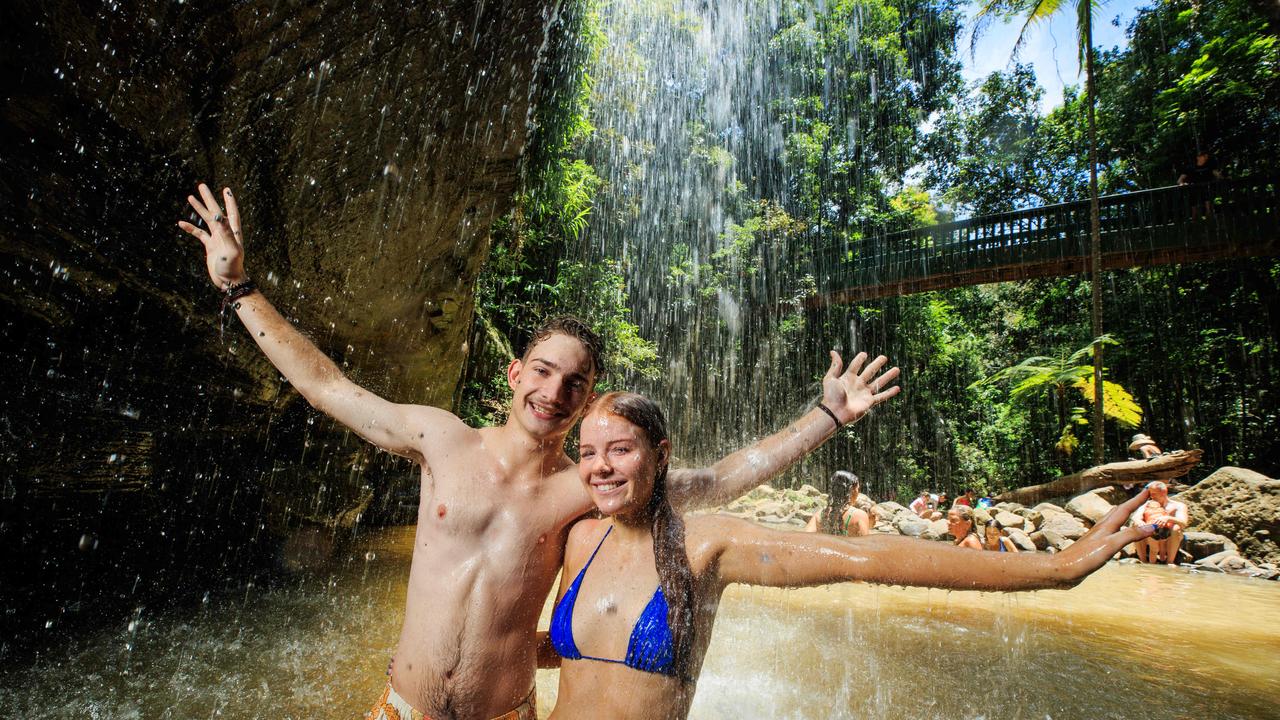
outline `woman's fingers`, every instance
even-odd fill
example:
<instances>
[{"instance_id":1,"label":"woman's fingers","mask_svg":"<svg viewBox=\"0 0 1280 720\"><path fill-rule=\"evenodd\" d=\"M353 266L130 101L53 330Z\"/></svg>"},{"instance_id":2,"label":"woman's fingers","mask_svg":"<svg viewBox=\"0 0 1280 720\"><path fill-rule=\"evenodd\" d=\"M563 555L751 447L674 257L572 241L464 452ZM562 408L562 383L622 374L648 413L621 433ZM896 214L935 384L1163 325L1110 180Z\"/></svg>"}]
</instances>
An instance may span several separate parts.
<instances>
[{"instance_id":1,"label":"woman's fingers","mask_svg":"<svg viewBox=\"0 0 1280 720\"><path fill-rule=\"evenodd\" d=\"M845 375L855 376L859 376L862 371L862 365L865 363L868 356L866 352L859 352L849 363L845 371Z\"/></svg>"},{"instance_id":2,"label":"woman's fingers","mask_svg":"<svg viewBox=\"0 0 1280 720\"><path fill-rule=\"evenodd\" d=\"M223 193L227 214L227 218L233 234L237 241L242 240L240 221L238 206L230 188L224 188Z\"/></svg>"},{"instance_id":3,"label":"woman's fingers","mask_svg":"<svg viewBox=\"0 0 1280 720\"><path fill-rule=\"evenodd\" d=\"M824 378L831 379L837 379L840 375L840 373L842 362L840 355L836 351L832 350L830 352L831 363L827 372Z\"/></svg>"},{"instance_id":4,"label":"woman's fingers","mask_svg":"<svg viewBox=\"0 0 1280 720\"><path fill-rule=\"evenodd\" d=\"M887 357L883 355L879 355L869 363L858 374L858 378L864 382L869 384L879 371L888 361ZM860 353L860 358L865 359L866 353Z\"/></svg>"}]
</instances>

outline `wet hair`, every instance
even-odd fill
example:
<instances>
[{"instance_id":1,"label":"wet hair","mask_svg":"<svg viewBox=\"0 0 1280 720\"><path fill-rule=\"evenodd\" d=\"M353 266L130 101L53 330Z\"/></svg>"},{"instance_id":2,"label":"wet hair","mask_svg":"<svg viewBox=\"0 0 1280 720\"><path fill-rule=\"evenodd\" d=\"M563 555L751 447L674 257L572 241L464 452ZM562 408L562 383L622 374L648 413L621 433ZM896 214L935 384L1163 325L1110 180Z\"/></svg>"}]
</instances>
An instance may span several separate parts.
<instances>
[{"instance_id":1,"label":"wet hair","mask_svg":"<svg viewBox=\"0 0 1280 720\"><path fill-rule=\"evenodd\" d=\"M1159 489L1167 491L1168 489L1168 485L1161 481L1153 481L1147 484L1146 488L1150 490Z\"/></svg>"},{"instance_id":2,"label":"wet hair","mask_svg":"<svg viewBox=\"0 0 1280 720\"><path fill-rule=\"evenodd\" d=\"M681 517L669 503L667 481L670 462L664 461L655 476L654 487L647 509L651 517L654 555L660 585L668 605L668 622L673 638L674 657L673 666L678 677L687 677L693 638L694 579L685 546L685 527ZM656 402L639 394L627 392L610 392L596 399L588 408L586 414L605 412L618 416L641 429L653 448L669 438L664 414Z\"/></svg>"},{"instance_id":3,"label":"wet hair","mask_svg":"<svg viewBox=\"0 0 1280 720\"><path fill-rule=\"evenodd\" d=\"M856 497L855 493L860 487L860 479L850 471L839 470L832 474L829 483L829 501L827 507L822 510L819 524L822 532L832 534L840 532L843 528L843 510Z\"/></svg>"},{"instance_id":4,"label":"wet hair","mask_svg":"<svg viewBox=\"0 0 1280 720\"><path fill-rule=\"evenodd\" d=\"M964 505L954 505L948 512L954 511L961 519L973 525L974 521L974 514L971 507Z\"/></svg>"},{"instance_id":5,"label":"wet hair","mask_svg":"<svg viewBox=\"0 0 1280 720\"><path fill-rule=\"evenodd\" d=\"M521 357L526 361L534 347L554 334L563 334L578 340L588 352L592 362L592 368L597 379L604 373L603 358L603 342L585 321L574 316L563 315L552 317L543 322L532 334Z\"/></svg>"}]
</instances>

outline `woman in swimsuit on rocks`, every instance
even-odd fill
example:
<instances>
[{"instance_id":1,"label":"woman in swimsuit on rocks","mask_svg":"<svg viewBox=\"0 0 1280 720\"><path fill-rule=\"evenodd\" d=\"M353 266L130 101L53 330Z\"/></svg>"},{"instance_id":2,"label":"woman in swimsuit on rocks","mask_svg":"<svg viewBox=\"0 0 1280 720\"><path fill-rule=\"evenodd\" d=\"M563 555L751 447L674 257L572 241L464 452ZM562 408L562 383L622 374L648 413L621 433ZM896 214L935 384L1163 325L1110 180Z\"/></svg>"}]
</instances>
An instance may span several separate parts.
<instances>
[{"instance_id":1,"label":"woman in swimsuit on rocks","mask_svg":"<svg viewBox=\"0 0 1280 720\"><path fill-rule=\"evenodd\" d=\"M592 718L668 720L687 717L722 592L730 582L789 588L850 581L958 589L1013 590L1072 587L1103 564L1122 546L1150 534L1150 528L1120 528L1145 497L1145 493L1116 509L1070 548L1058 554L973 553L946 544L889 535L845 538L822 534L774 531L740 519L718 515L676 515L667 501L667 465L672 453L662 412L652 400L632 393L609 393L592 403L581 425L579 474L602 517L580 521L570 528L560 588L549 631L550 646L562 659L557 703L551 715L554 720Z\"/></svg>"}]
</instances>

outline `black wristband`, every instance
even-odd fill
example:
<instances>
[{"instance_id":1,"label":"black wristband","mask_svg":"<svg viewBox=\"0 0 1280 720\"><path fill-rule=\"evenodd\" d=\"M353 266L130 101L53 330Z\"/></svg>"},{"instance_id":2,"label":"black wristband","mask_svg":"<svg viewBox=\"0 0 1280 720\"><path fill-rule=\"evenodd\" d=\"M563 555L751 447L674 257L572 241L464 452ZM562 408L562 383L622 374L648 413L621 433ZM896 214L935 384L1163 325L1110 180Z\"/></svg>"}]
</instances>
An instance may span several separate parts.
<instances>
[{"instance_id":1,"label":"black wristband","mask_svg":"<svg viewBox=\"0 0 1280 720\"><path fill-rule=\"evenodd\" d=\"M258 289L256 285L250 278L246 278L239 283L228 286L225 291L225 295L224 304L237 300L254 292Z\"/></svg>"},{"instance_id":2,"label":"black wristband","mask_svg":"<svg viewBox=\"0 0 1280 720\"><path fill-rule=\"evenodd\" d=\"M838 430L843 427L843 423L838 418L832 410L822 403L819 403L817 407L829 416L835 425L835 429Z\"/></svg>"}]
</instances>

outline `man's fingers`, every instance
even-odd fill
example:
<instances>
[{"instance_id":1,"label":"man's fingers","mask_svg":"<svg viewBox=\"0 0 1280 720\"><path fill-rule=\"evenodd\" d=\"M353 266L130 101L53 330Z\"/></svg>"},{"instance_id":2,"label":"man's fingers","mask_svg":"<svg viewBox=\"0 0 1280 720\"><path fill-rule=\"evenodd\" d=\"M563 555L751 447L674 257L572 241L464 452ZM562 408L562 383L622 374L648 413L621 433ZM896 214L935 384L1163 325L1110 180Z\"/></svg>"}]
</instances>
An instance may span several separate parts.
<instances>
[{"instance_id":1,"label":"man's fingers","mask_svg":"<svg viewBox=\"0 0 1280 720\"><path fill-rule=\"evenodd\" d=\"M836 351L832 350L830 352L831 362L830 366L824 378L833 379L839 378L842 364L841 356Z\"/></svg>"},{"instance_id":2,"label":"man's fingers","mask_svg":"<svg viewBox=\"0 0 1280 720\"><path fill-rule=\"evenodd\" d=\"M201 244L206 244L210 237L208 233L202 229L197 227L190 223L185 221L179 221L177 224L179 228L190 234L203 243Z\"/></svg>"},{"instance_id":3,"label":"man's fingers","mask_svg":"<svg viewBox=\"0 0 1280 720\"><path fill-rule=\"evenodd\" d=\"M187 198L188 202L198 215L204 220L207 225L212 223L212 215L203 202L196 198L195 196L189 195Z\"/></svg>"},{"instance_id":4,"label":"man's fingers","mask_svg":"<svg viewBox=\"0 0 1280 720\"><path fill-rule=\"evenodd\" d=\"M230 188L224 188L223 193L227 214L227 218L234 236L238 241L242 239L239 213L238 206Z\"/></svg>"},{"instance_id":5,"label":"man's fingers","mask_svg":"<svg viewBox=\"0 0 1280 720\"><path fill-rule=\"evenodd\" d=\"M220 222L223 218L222 210L215 197L212 192L206 184L200 183L198 188L207 210L211 214L210 218L205 219L210 220L215 223Z\"/></svg>"}]
</instances>

